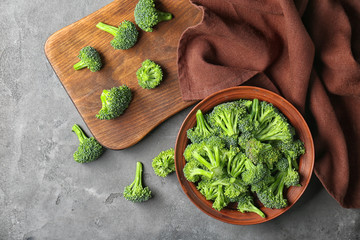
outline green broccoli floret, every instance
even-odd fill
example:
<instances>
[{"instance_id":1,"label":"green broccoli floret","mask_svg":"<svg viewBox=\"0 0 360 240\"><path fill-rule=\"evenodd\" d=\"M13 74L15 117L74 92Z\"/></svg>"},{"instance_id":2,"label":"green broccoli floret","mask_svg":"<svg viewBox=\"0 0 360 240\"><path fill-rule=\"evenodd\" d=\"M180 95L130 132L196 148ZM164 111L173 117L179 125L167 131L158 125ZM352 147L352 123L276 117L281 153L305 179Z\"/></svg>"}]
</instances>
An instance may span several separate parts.
<instances>
[{"instance_id":1,"label":"green broccoli floret","mask_svg":"<svg viewBox=\"0 0 360 240\"><path fill-rule=\"evenodd\" d=\"M95 72L100 70L102 66L102 63L100 55L95 48L94 48L90 46L86 46L80 50L78 57L81 60L72 67L76 70L79 70L84 68L87 67L91 72Z\"/></svg>"},{"instance_id":2,"label":"green broccoli floret","mask_svg":"<svg viewBox=\"0 0 360 240\"><path fill-rule=\"evenodd\" d=\"M286 173L284 172L279 172L276 176L274 182L268 186L259 191L257 191L257 195L260 201L265 207L278 209L283 208L287 206L287 200L284 198L283 193L284 188L285 184L285 179Z\"/></svg>"},{"instance_id":3,"label":"green broccoli floret","mask_svg":"<svg viewBox=\"0 0 360 240\"><path fill-rule=\"evenodd\" d=\"M247 193L243 193L245 194L241 194L238 198L238 204L237 209L241 212L243 213L248 212L252 212L257 214L263 218L265 218L266 217L264 213L254 205L254 201L252 196Z\"/></svg>"},{"instance_id":4,"label":"green broccoli floret","mask_svg":"<svg viewBox=\"0 0 360 240\"><path fill-rule=\"evenodd\" d=\"M123 191L124 198L130 201L135 202L143 202L149 200L152 196L151 190L147 187L144 187L142 181L142 177L143 167L141 162L137 162L136 169L136 173L134 181L129 185L124 188L124 193Z\"/></svg>"},{"instance_id":5,"label":"green broccoli floret","mask_svg":"<svg viewBox=\"0 0 360 240\"><path fill-rule=\"evenodd\" d=\"M287 158L283 157L281 158L280 158L276 164L276 169L280 171L283 171L284 172L288 170L289 166L289 162Z\"/></svg>"},{"instance_id":6,"label":"green broccoli floret","mask_svg":"<svg viewBox=\"0 0 360 240\"><path fill-rule=\"evenodd\" d=\"M77 150L73 155L74 160L77 162L81 163L85 163L93 161L97 159L102 155L105 150L105 148L98 143L94 137L87 137L81 128L76 124L74 124L71 131L75 132L78 137L80 143Z\"/></svg>"},{"instance_id":7,"label":"green broccoli floret","mask_svg":"<svg viewBox=\"0 0 360 240\"><path fill-rule=\"evenodd\" d=\"M194 143L199 143L207 139L211 136L213 135L214 131L210 125L207 122L201 110L199 109L196 114L196 126L188 130L187 131L187 137Z\"/></svg>"},{"instance_id":8,"label":"green broccoli floret","mask_svg":"<svg viewBox=\"0 0 360 240\"><path fill-rule=\"evenodd\" d=\"M228 160L227 163L227 171L228 175L234 178L236 178L242 174L245 169L245 162L248 160L245 154L241 152L237 153L237 152L231 149L226 153L226 155Z\"/></svg>"},{"instance_id":9,"label":"green broccoli floret","mask_svg":"<svg viewBox=\"0 0 360 240\"><path fill-rule=\"evenodd\" d=\"M239 119L238 122L238 127L240 131L240 132L249 134L253 132L258 129L259 125L258 119L259 109L259 100L257 99L252 99L254 100L239 101L240 105L245 106L247 110L247 114L242 115Z\"/></svg>"},{"instance_id":10,"label":"green broccoli floret","mask_svg":"<svg viewBox=\"0 0 360 240\"><path fill-rule=\"evenodd\" d=\"M135 24L130 21L125 20L117 27L112 26L99 22L96 26L96 27L113 35L114 39L110 42L114 49L120 49L125 50L130 48L134 46L136 43L138 39L138 32L136 28Z\"/></svg>"},{"instance_id":11,"label":"green broccoli floret","mask_svg":"<svg viewBox=\"0 0 360 240\"><path fill-rule=\"evenodd\" d=\"M236 137L239 133L239 131L238 122L241 117L247 114L247 111L245 107L235 102L226 102L228 103L223 103L216 106L213 109L209 114L208 117L208 122L215 130L216 128L225 135L229 137L235 135Z\"/></svg>"},{"instance_id":12,"label":"green broccoli floret","mask_svg":"<svg viewBox=\"0 0 360 240\"><path fill-rule=\"evenodd\" d=\"M138 26L143 30L147 32L152 32L154 26L163 21L167 21L172 19L173 17L174 16L170 13L158 11L155 7L155 5L154 0L139 0L139 1L136 6L134 12L135 21Z\"/></svg>"},{"instance_id":13,"label":"green broccoli floret","mask_svg":"<svg viewBox=\"0 0 360 240\"><path fill-rule=\"evenodd\" d=\"M216 186L218 185L222 185L224 188L224 195L228 198L230 202L235 202L237 201L237 197L241 195L240 194L244 193L248 191L248 188L242 180L237 178L229 177L231 178L226 177L221 179L220 179L213 182L212 185Z\"/></svg>"},{"instance_id":14,"label":"green broccoli floret","mask_svg":"<svg viewBox=\"0 0 360 240\"><path fill-rule=\"evenodd\" d=\"M137 70L136 75L138 80L138 84L144 89L152 89L158 86L161 82L163 78L163 75L162 70L160 66L154 62L148 59L144 61L143 60L142 66Z\"/></svg>"},{"instance_id":15,"label":"green broccoli floret","mask_svg":"<svg viewBox=\"0 0 360 240\"><path fill-rule=\"evenodd\" d=\"M285 142L277 141L274 143L275 146L280 149L280 151L284 154L286 158L291 160L291 164L297 171L298 169L298 165L297 161L299 157L305 153L305 150L304 143L299 139Z\"/></svg>"},{"instance_id":16,"label":"green broccoli floret","mask_svg":"<svg viewBox=\"0 0 360 240\"><path fill-rule=\"evenodd\" d=\"M282 154L279 150L279 149L274 147L270 144L263 144L263 146L261 150L261 152L258 157L259 158L259 162L264 162L271 171L273 169L275 165L282 156Z\"/></svg>"},{"instance_id":17,"label":"green broccoli floret","mask_svg":"<svg viewBox=\"0 0 360 240\"><path fill-rule=\"evenodd\" d=\"M153 169L156 175L160 176L161 177L165 177L169 174L175 171L174 154L174 150L175 149L171 148L170 149L160 152L160 154L153 159L152 164Z\"/></svg>"},{"instance_id":18,"label":"green broccoli floret","mask_svg":"<svg viewBox=\"0 0 360 240\"><path fill-rule=\"evenodd\" d=\"M250 184L255 184L262 180L263 180L264 177L269 174L269 169L262 163L260 163L255 165L251 160L247 160L246 162L245 160L245 169L246 169L242 174L242 180L247 184L252 185Z\"/></svg>"},{"instance_id":19,"label":"green broccoli floret","mask_svg":"<svg viewBox=\"0 0 360 240\"><path fill-rule=\"evenodd\" d=\"M260 125L258 129L254 132L254 137L259 140L262 141L270 141L277 140L285 142L291 141L295 133L293 128L282 114L279 113L274 117L270 120L265 122L265 123Z\"/></svg>"},{"instance_id":20,"label":"green broccoli floret","mask_svg":"<svg viewBox=\"0 0 360 240\"><path fill-rule=\"evenodd\" d=\"M213 185L212 183L214 182L211 180L203 180L199 182L198 181L197 188L200 192L206 199L207 200L213 200L216 198L218 189L217 185Z\"/></svg>"},{"instance_id":21,"label":"green broccoli floret","mask_svg":"<svg viewBox=\"0 0 360 240\"><path fill-rule=\"evenodd\" d=\"M215 210L220 211L229 204L229 199L225 196L224 192L223 187L222 185L217 185L218 189L216 194L216 198L215 198L212 206Z\"/></svg>"},{"instance_id":22,"label":"green broccoli floret","mask_svg":"<svg viewBox=\"0 0 360 240\"><path fill-rule=\"evenodd\" d=\"M95 116L99 119L104 120L108 120L113 119L121 115L128 107L132 99L132 94L130 88L125 85L123 85L118 87L114 87L109 90L103 90L101 97L102 107L98 114Z\"/></svg>"},{"instance_id":23,"label":"green broccoli floret","mask_svg":"<svg viewBox=\"0 0 360 240\"><path fill-rule=\"evenodd\" d=\"M222 158L221 153L224 147L224 144L220 138L213 136L205 142L201 143L194 143L190 145L192 147L187 147L184 153L184 157L188 163L185 166L183 170L185 176L189 181L194 182L198 181L201 176L208 179L212 179L221 178L224 174L224 161Z\"/></svg>"}]
</instances>

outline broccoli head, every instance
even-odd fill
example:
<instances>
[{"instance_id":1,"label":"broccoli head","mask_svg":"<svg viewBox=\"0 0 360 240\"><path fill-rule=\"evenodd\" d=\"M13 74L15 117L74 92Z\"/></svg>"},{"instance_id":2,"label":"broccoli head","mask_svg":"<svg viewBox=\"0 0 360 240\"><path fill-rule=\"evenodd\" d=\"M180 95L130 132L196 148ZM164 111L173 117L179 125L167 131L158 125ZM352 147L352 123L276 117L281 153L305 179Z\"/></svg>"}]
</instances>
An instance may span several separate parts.
<instances>
[{"instance_id":1,"label":"broccoli head","mask_svg":"<svg viewBox=\"0 0 360 240\"><path fill-rule=\"evenodd\" d=\"M81 60L72 67L76 70L79 70L84 68L87 67L91 72L95 72L100 70L102 66L102 63L100 55L95 48L94 48L90 46L86 46L80 50L78 57Z\"/></svg>"},{"instance_id":2,"label":"broccoli head","mask_svg":"<svg viewBox=\"0 0 360 240\"><path fill-rule=\"evenodd\" d=\"M275 177L275 181L268 186L262 188L261 190L257 191L257 195L260 201L265 207L278 209L283 208L287 206L287 199L284 198L283 193L285 182L286 173L282 172L279 172Z\"/></svg>"},{"instance_id":3,"label":"broccoli head","mask_svg":"<svg viewBox=\"0 0 360 240\"><path fill-rule=\"evenodd\" d=\"M144 31L148 32L152 32L154 26L163 21L167 21L172 19L173 15L170 13L160 11L155 8L155 5L154 0L139 0L139 1L136 6L134 12L135 21L138 26Z\"/></svg>"},{"instance_id":4,"label":"broccoli head","mask_svg":"<svg viewBox=\"0 0 360 240\"><path fill-rule=\"evenodd\" d=\"M251 160L247 160L246 162L245 160L245 169L246 169L242 174L242 179L245 183L250 185L255 184L259 182L264 179L264 177L268 175L269 174L269 170L266 166L265 164L261 163L255 165Z\"/></svg>"},{"instance_id":5,"label":"broccoli head","mask_svg":"<svg viewBox=\"0 0 360 240\"><path fill-rule=\"evenodd\" d=\"M172 148L169 149L161 152L160 153L157 157L154 158L152 162L152 166L154 170L155 174L161 177L165 177L170 173L174 172L175 171L174 154L174 149Z\"/></svg>"},{"instance_id":6,"label":"broccoli head","mask_svg":"<svg viewBox=\"0 0 360 240\"><path fill-rule=\"evenodd\" d=\"M77 150L73 155L74 160L77 162L81 163L85 163L93 161L97 159L102 155L105 150L105 148L98 143L94 137L87 137L81 128L76 124L74 124L71 131L75 132L78 137L80 143Z\"/></svg>"},{"instance_id":7,"label":"broccoli head","mask_svg":"<svg viewBox=\"0 0 360 240\"><path fill-rule=\"evenodd\" d=\"M233 136L233 135L237 136L239 134L239 130L238 123L240 118L247 113L246 107L235 102L229 102L223 103L215 106L208 116L208 120L210 124L214 129L218 129L220 133L229 136Z\"/></svg>"},{"instance_id":8,"label":"broccoli head","mask_svg":"<svg viewBox=\"0 0 360 240\"><path fill-rule=\"evenodd\" d=\"M101 97L102 107L98 114L95 116L99 119L104 120L108 120L113 119L121 115L128 107L132 99L132 94L130 88L125 85L123 85L118 87L114 87L109 90L103 90Z\"/></svg>"},{"instance_id":9,"label":"broccoli head","mask_svg":"<svg viewBox=\"0 0 360 240\"><path fill-rule=\"evenodd\" d=\"M237 199L238 199L238 203L237 208L241 213L250 212L256 213L257 214L263 218L265 218L266 217L264 213L254 205L254 201L252 196L248 193L243 193L245 194L241 194Z\"/></svg>"},{"instance_id":10,"label":"broccoli head","mask_svg":"<svg viewBox=\"0 0 360 240\"><path fill-rule=\"evenodd\" d=\"M141 162L137 162L136 168L136 172L134 181L129 185L124 188L124 190L123 194L125 198L126 199L133 202L143 202L149 200L152 196L151 190L147 187L144 187L142 182L142 178L143 166Z\"/></svg>"},{"instance_id":11,"label":"broccoli head","mask_svg":"<svg viewBox=\"0 0 360 240\"><path fill-rule=\"evenodd\" d=\"M274 145L279 148L281 152L285 155L286 158L291 160L291 164L296 170L298 169L298 165L297 160L301 155L305 153L305 150L304 143L299 139L295 140L285 142L277 141L276 141Z\"/></svg>"},{"instance_id":12,"label":"broccoli head","mask_svg":"<svg viewBox=\"0 0 360 240\"><path fill-rule=\"evenodd\" d=\"M143 62L141 67L137 70L136 75L138 80L138 84L144 89L152 89L158 86L162 80L163 79L163 75L162 70L160 66L154 62L148 59Z\"/></svg>"},{"instance_id":13,"label":"broccoli head","mask_svg":"<svg viewBox=\"0 0 360 240\"><path fill-rule=\"evenodd\" d=\"M134 46L136 43L138 39L138 32L136 28L135 24L130 21L125 20L117 27L112 26L99 22L96 26L96 27L113 35L114 36L113 40L109 43L113 46L114 49L120 49L125 50L130 48Z\"/></svg>"},{"instance_id":14,"label":"broccoli head","mask_svg":"<svg viewBox=\"0 0 360 240\"><path fill-rule=\"evenodd\" d=\"M208 123L205 118L201 110L199 109L196 114L196 126L192 128L187 131L187 137L194 143L199 143L205 140L211 136L212 136L214 131Z\"/></svg>"}]
</instances>

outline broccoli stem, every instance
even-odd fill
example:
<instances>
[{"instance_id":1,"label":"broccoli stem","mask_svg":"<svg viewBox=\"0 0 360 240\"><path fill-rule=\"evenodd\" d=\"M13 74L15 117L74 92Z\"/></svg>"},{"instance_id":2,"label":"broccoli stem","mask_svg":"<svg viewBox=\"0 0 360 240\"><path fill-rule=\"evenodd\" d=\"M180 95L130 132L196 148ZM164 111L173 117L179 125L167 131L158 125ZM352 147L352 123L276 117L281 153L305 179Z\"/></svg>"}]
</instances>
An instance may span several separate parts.
<instances>
[{"instance_id":1,"label":"broccoli stem","mask_svg":"<svg viewBox=\"0 0 360 240\"><path fill-rule=\"evenodd\" d=\"M86 62L80 61L73 66L73 67L75 70L79 70L84 68L88 66L84 63Z\"/></svg>"},{"instance_id":2,"label":"broccoli stem","mask_svg":"<svg viewBox=\"0 0 360 240\"><path fill-rule=\"evenodd\" d=\"M210 170L212 169L212 165L197 152L194 152L193 155L195 159L206 167Z\"/></svg>"},{"instance_id":3,"label":"broccoli stem","mask_svg":"<svg viewBox=\"0 0 360 240\"><path fill-rule=\"evenodd\" d=\"M143 167L141 162L137 162L136 170L136 174L135 179L133 183L136 186L142 186L142 177Z\"/></svg>"},{"instance_id":4,"label":"broccoli stem","mask_svg":"<svg viewBox=\"0 0 360 240\"><path fill-rule=\"evenodd\" d=\"M84 140L88 138L82 130L77 124L74 124L72 128L72 131L75 132L76 136L77 135L80 142L81 143L83 143Z\"/></svg>"},{"instance_id":5,"label":"broccoli stem","mask_svg":"<svg viewBox=\"0 0 360 240\"><path fill-rule=\"evenodd\" d=\"M159 11L160 10L156 10L158 15L158 18L159 22L166 21L168 21L172 19L173 17L173 15L171 13Z\"/></svg>"},{"instance_id":6,"label":"broccoli stem","mask_svg":"<svg viewBox=\"0 0 360 240\"><path fill-rule=\"evenodd\" d=\"M101 22L99 22L96 26L96 27L113 35L114 36L115 36L118 30L118 28L113 26L108 25Z\"/></svg>"},{"instance_id":7,"label":"broccoli stem","mask_svg":"<svg viewBox=\"0 0 360 240\"><path fill-rule=\"evenodd\" d=\"M191 175L202 175L210 179L213 177L213 174L205 170L198 168L194 169L193 169L191 173Z\"/></svg>"}]
</instances>

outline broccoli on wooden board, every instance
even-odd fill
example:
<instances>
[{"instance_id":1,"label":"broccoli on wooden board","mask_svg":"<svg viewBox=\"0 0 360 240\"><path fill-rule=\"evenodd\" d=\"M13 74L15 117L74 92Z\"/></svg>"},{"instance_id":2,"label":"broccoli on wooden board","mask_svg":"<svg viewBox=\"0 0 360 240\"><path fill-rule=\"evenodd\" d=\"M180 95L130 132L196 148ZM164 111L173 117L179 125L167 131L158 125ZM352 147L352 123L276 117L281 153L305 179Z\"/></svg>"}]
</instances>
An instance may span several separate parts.
<instances>
[{"instance_id":1,"label":"broccoli on wooden board","mask_svg":"<svg viewBox=\"0 0 360 240\"><path fill-rule=\"evenodd\" d=\"M102 66L102 63L100 55L95 48L94 48L90 46L86 46L80 50L78 57L80 60L79 62L72 66L75 70L79 70L87 67L91 72L95 72L100 70Z\"/></svg>"}]
</instances>

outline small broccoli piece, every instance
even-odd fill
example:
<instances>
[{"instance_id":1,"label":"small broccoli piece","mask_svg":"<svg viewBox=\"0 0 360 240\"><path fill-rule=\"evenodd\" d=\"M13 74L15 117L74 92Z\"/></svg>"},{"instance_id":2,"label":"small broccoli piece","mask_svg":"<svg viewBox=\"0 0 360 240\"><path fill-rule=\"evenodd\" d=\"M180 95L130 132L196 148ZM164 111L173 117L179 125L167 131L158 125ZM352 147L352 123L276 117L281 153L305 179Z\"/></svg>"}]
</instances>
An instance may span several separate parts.
<instances>
[{"instance_id":1,"label":"small broccoli piece","mask_svg":"<svg viewBox=\"0 0 360 240\"><path fill-rule=\"evenodd\" d=\"M155 174L161 177L165 177L170 173L174 172L175 171L174 154L174 149L172 148L169 149L161 152L160 153L157 157L154 158L152 162L152 166L154 170Z\"/></svg>"},{"instance_id":2,"label":"small broccoli piece","mask_svg":"<svg viewBox=\"0 0 360 240\"><path fill-rule=\"evenodd\" d=\"M134 181L129 185L124 188L124 193L123 191L124 198L130 201L135 202L143 202L149 200L152 196L151 190L147 187L143 186L142 178L143 166L141 162L137 162L136 168L136 172Z\"/></svg>"},{"instance_id":3,"label":"small broccoli piece","mask_svg":"<svg viewBox=\"0 0 360 240\"><path fill-rule=\"evenodd\" d=\"M288 141L286 142L276 141L274 145L279 148L282 153L284 153L285 157L291 160L291 165L297 170L298 170L298 166L297 159L302 155L305 153L305 149L304 144L300 139L296 139L298 140Z\"/></svg>"},{"instance_id":4,"label":"small broccoli piece","mask_svg":"<svg viewBox=\"0 0 360 240\"><path fill-rule=\"evenodd\" d=\"M212 183L212 185L217 186L215 185L220 185L224 186L224 195L228 198L230 202L235 202L237 201L237 197L241 195L240 194L244 193L248 191L248 188L246 184L240 179L234 178L230 177L232 178L224 178L217 180Z\"/></svg>"},{"instance_id":5,"label":"small broccoli piece","mask_svg":"<svg viewBox=\"0 0 360 240\"><path fill-rule=\"evenodd\" d=\"M100 70L102 66L102 63L100 55L95 48L94 48L90 46L86 46L80 50L78 57L81 60L72 67L76 70L79 70L84 68L87 67L91 72L95 72Z\"/></svg>"},{"instance_id":6,"label":"small broccoli piece","mask_svg":"<svg viewBox=\"0 0 360 240\"><path fill-rule=\"evenodd\" d=\"M254 201L252 196L247 193L243 193L245 194L241 194L238 198L238 204L237 209L242 213L248 212L252 212L257 214L263 218L265 218L266 217L264 213L254 205Z\"/></svg>"},{"instance_id":7,"label":"small broccoli piece","mask_svg":"<svg viewBox=\"0 0 360 240\"><path fill-rule=\"evenodd\" d=\"M240 105L245 106L247 110L247 114L242 115L239 119L238 122L238 127L240 131L240 132L249 134L253 132L258 129L259 125L258 119L259 109L259 101L258 99L254 99L252 100L246 100L246 102L242 101L241 100Z\"/></svg>"},{"instance_id":8,"label":"small broccoli piece","mask_svg":"<svg viewBox=\"0 0 360 240\"><path fill-rule=\"evenodd\" d=\"M216 194L216 198L215 198L212 206L215 210L220 211L229 204L229 199L225 196L224 192L223 187L222 185L218 185L218 189Z\"/></svg>"},{"instance_id":9,"label":"small broccoli piece","mask_svg":"<svg viewBox=\"0 0 360 240\"><path fill-rule=\"evenodd\" d=\"M199 109L196 114L196 126L192 128L187 131L187 137L194 143L199 143L207 139L211 136L212 136L214 131L211 127L207 122L201 110Z\"/></svg>"},{"instance_id":10,"label":"small broccoli piece","mask_svg":"<svg viewBox=\"0 0 360 240\"><path fill-rule=\"evenodd\" d=\"M162 70L160 66L154 62L148 59L143 62L141 67L137 70L136 75L138 80L138 84L144 89L152 89L158 86L162 80L163 79L163 75Z\"/></svg>"},{"instance_id":11,"label":"small broccoli piece","mask_svg":"<svg viewBox=\"0 0 360 240\"><path fill-rule=\"evenodd\" d=\"M218 189L217 185L213 185L212 183L214 182L211 180L202 180L197 184L197 188L200 192L206 199L207 200L213 200L216 198Z\"/></svg>"},{"instance_id":12,"label":"small broccoli piece","mask_svg":"<svg viewBox=\"0 0 360 240\"><path fill-rule=\"evenodd\" d=\"M213 109L209 114L208 116L208 120L211 126L215 129L217 128L217 129L225 135L230 137L234 135L237 137L239 133L238 123L239 119L247 113L246 107L237 103L238 102L226 102L228 103L223 103L216 106Z\"/></svg>"},{"instance_id":13,"label":"small broccoli piece","mask_svg":"<svg viewBox=\"0 0 360 240\"><path fill-rule=\"evenodd\" d=\"M75 132L78 137L80 143L77 150L73 155L74 160L77 162L81 163L85 163L93 161L97 159L102 155L105 150L105 148L98 143L94 137L87 137L81 128L76 124L74 124L71 131Z\"/></svg>"},{"instance_id":14,"label":"small broccoli piece","mask_svg":"<svg viewBox=\"0 0 360 240\"><path fill-rule=\"evenodd\" d=\"M263 150L264 146L264 144L256 139L257 138L250 137L245 144L245 153L248 158L254 163L256 164L260 162L261 162L262 159L259 158Z\"/></svg>"},{"instance_id":15,"label":"small broccoli piece","mask_svg":"<svg viewBox=\"0 0 360 240\"><path fill-rule=\"evenodd\" d=\"M279 149L274 147L270 144L263 144L263 146L261 152L258 157L259 157L259 161L265 163L270 170L272 170L273 169L275 165L282 156L282 154L279 150Z\"/></svg>"},{"instance_id":16,"label":"small broccoli piece","mask_svg":"<svg viewBox=\"0 0 360 240\"><path fill-rule=\"evenodd\" d=\"M270 141L277 140L285 142L291 141L295 133L293 127L289 124L287 120L283 115L279 113L275 117L261 125L254 133L254 137L259 140L262 141Z\"/></svg>"},{"instance_id":17,"label":"small broccoli piece","mask_svg":"<svg viewBox=\"0 0 360 240\"><path fill-rule=\"evenodd\" d=\"M260 163L256 165L250 160L246 160L248 161L245 161L245 169L246 169L242 174L242 180L247 184L252 185L250 184L255 184L262 180L263 180L264 177L269 174L269 169L264 164Z\"/></svg>"},{"instance_id":18,"label":"small broccoli piece","mask_svg":"<svg viewBox=\"0 0 360 240\"><path fill-rule=\"evenodd\" d=\"M125 85L123 85L118 87L114 87L109 90L103 90L101 97L102 107L98 114L96 116L98 119L103 120L108 120L113 119L121 115L128 107L132 99L132 94L130 88Z\"/></svg>"},{"instance_id":19,"label":"small broccoli piece","mask_svg":"<svg viewBox=\"0 0 360 240\"><path fill-rule=\"evenodd\" d=\"M227 164L227 171L228 175L234 178L236 178L242 174L245 169L245 162L248 160L245 154L241 152L237 153L234 150L230 149L227 153L226 155L228 159Z\"/></svg>"},{"instance_id":20,"label":"small broccoli piece","mask_svg":"<svg viewBox=\"0 0 360 240\"><path fill-rule=\"evenodd\" d=\"M160 11L155 8L155 5L154 0L139 0L139 1L136 6L134 12L135 21L138 26L144 31L148 32L152 32L154 26L163 21L167 21L172 19L173 15L170 13Z\"/></svg>"},{"instance_id":21,"label":"small broccoli piece","mask_svg":"<svg viewBox=\"0 0 360 240\"><path fill-rule=\"evenodd\" d=\"M225 162L222 158L222 153L224 146L224 144L220 138L213 136L205 142L201 143L194 143L187 147L184 153L184 157L188 163L185 166L183 170L185 176L189 181L194 182L198 181L200 176L202 176L208 179L212 179L221 178L224 174L224 166Z\"/></svg>"},{"instance_id":22,"label":"small broccoli piece","mask_svg":"<svg viewBox=\"0 0 360 240\"><path fill-rule=\"evenodd\" d=\"M285 179L286 173L284 172L279 172L276 176L274 182L268 186L259 191L257 191L257 195L260 201L265 207L278 209L283 208L287 206L287 201L284 197L283 195L283 191L285 184Z\"/></svg>"},{"instance_id":23,"label":"small broccoli piece","mask_svg":"<svg viewBox=\"0 0 360 240\"><path fill-rule=\"evenodd\" d=\"M130 48L134 46L136 43L138 39L138 32L136 28L135 24L130 21L125 20L117 27L112 26L99 22L96 26L96 27L113 35L114 36L113 40L109 43L113 46L114 49L120 49L125 50Z\"/></svg>"},{"instance_id":24,"label":"small broccoli piece","mask_svg":"<svg viewBox=\"0 0 360 240\"><path fill-rule=\"evenodd\" d=\"M289 162L287 158L283 157L281 158L280 158L276 164L276 169L280 171L283 171L284 172L288 170L289 166Z\"/></svg>"}]
</instances>

